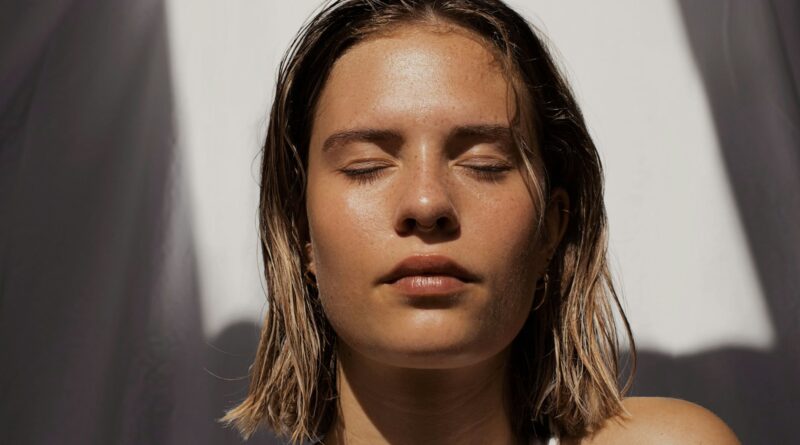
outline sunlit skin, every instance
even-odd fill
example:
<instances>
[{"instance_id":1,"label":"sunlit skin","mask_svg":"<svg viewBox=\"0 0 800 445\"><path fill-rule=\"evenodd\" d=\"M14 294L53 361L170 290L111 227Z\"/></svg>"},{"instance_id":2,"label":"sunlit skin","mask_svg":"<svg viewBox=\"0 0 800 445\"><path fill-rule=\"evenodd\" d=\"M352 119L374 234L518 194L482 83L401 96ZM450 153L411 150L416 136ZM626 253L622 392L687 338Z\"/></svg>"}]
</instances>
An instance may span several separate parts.
<instances>
[{"instance_id":1,"label":"sunlit skin","mask_svg":"<svg viewBox=\"0 0 800 445\"><path fill-rule=\"evenodd\" d=\"M392 443L450 442L464 443L487 435L475 433L489 427L499 443L513 443L503 398L503 370L509 345L529 315L536 282L557 239L563 213L553 212L548 235L536 233L537 208L523 178L522 168L509 141L502 134L514 110L506 80L492 54L477 38L463 31L426 27L406 27L390 34L368 40L349 50L337 61L325 85L316 110L309 152L307 206L310 230L311 268L316 277L325 311L339 338L342 403L356 402L371 412L346 419L349 443L375 443L392 438ZM409 298L377 280L409 255L436 253L452 258L479 277L460 294L446 298ZM475 136L475 129L493 129L490 135ZM398 411L412 414L406 421L399 420Z\"/></svg>"},{"instance_id":2,"label":"sunlit skin","mask_svg":"<svg viewBox=\"0 0 800 445\"><path fill-rule=\"evenodd\" d=\"M334 66L318 104L310 143L307 204L315 271L325 311L343 342L373 359L392 366L419 368L451 368L472 365L498 354L512 340L528 316L534 289L548 247L537 243L535 220L537 211L511 147L506 141L453 136L459 128L490 127L509 128L509 103L507 83L484 46L457 33L437 34L411 30L391 36L367 41L344 54ZM440 300L411 302L376 281L407 256L423 253L439 253L455 260L480 277L460 297L444 303ZM374 140L361 135L323 149L325 139L354 129L397 133ZM433 231L423 229L439 224Z\"/></svg>"},{"instance_id":3,"label":"sunlit skin","mask_svg":"<svg viewBox=\"0 0 800 445\"><path fill-rule=\"evenodd\" d=\"M540 232L535 224L543 209L533 198L525 182L522 166L504 133L515 110L507 80L486 44L465 29L440 24L408 25L368 39L350 49L335 63L316 106L309 148L307 202L310 242L307 246L308 267L314 273L325 312L337 334L340 415L325 444L520 443L511 432L504 374L510 344L530 315L536 284L567 225L569 199L562 189L553 190ZM409 255L433 253L452 258L478 277L453 296L409 297L379 279ZM599 443L622 438L611 429L610 439L599 436Z\"/></svg>"}]
</instances>

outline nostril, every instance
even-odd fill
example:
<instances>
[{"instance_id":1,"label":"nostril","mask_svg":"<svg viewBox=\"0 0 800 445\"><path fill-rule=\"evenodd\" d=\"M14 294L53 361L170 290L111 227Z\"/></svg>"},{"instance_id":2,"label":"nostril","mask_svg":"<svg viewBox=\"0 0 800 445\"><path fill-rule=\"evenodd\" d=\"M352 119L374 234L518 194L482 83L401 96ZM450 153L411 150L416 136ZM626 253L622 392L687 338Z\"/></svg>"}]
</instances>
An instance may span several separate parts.
<instances>
[{"instance_id":1,"label":"nostril","mask_svg":"<svg viewBox=\"0 0 800 445\"><path fill-rule=\"evenodd\" d=\"M448 237L453 236L459 232L459 219L455 208L449 200L426 201L421 206L420 201L415 199L403 202L398 208L398 212L395 227L396 232L402 236L408 236L416 233L429 237L433 235Z\"/></svg>"},{"instance_id":2,"label":"nostril","mask_svg":"<svg viewBox=\"0 0 800 445\"><path fill-rule=\"evenodd\" d=\"M407 234L410 234L414 232L429 233L434 232L440 230L441 226L440 221L436 221L432 224L426 224L414 218L407 218L402 225L403 229L402 231Z\"/></svg>"},{"instance_id":3,"label":"nostril","mask_svg":"<svg viewBox=\"0 0 800 445\"><path fill-rule=\"evenodd\" d=\"M450 218L443 216L437 219L431 224L427 224L417 219L409 218L406 222L405 226L411 231L417 230L417 231L425 233L440 232L448 232L456 225Z\"/></svg>"},{"instance_id":4,"label":"nostril","mask_svg":"<svg viewBox=\"0 0 800 445\"><path fill-rule=\"evenodd\" d=\"M429 226L423 224L419 222L416 222L416 226L422 231L429 232L435 230L440 225L438 219L435 223Z\"/></svg>"}]
</instances>

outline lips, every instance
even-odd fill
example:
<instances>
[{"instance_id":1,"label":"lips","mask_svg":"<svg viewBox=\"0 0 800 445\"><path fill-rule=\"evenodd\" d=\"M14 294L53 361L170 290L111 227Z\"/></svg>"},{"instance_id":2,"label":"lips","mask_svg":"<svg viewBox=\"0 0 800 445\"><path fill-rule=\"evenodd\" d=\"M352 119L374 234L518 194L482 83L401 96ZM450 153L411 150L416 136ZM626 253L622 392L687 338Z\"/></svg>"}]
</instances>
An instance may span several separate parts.
<instances>
[{"instance_id":1,"label":"lips","mask_svg":"<svg viewBox=\"0 0 800 445\"><path fill-rule=\"evenodd\" d=\"M434 286L438 282L450 282L454 279L467 283L477 281L478 277L474 274L453 260L445 256L434 254L418 255L411 256L403 260L394 267L388 274L381 278L381 282L390 284L402 281L405 283L416 283L421 286L427 283ZM437 280L433 277L439 277Z\"/></svg>"}]
</instances>

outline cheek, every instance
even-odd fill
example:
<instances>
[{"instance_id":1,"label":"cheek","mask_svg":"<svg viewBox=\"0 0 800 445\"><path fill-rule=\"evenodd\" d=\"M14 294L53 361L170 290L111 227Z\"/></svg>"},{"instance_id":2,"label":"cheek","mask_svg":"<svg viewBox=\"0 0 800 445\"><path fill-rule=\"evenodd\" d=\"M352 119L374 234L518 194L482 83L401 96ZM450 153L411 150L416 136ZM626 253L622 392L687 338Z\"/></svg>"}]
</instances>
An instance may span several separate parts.
<instances>
[{"instance_id":1,"label":"cheek","mask_svg":"<svg viewBox=\"0 0 800 445\"><path fill-rule=\"evenodd\" d=\"M324 273L324 270L343 266L343 260L359 261L368 254L370 245L380 240L386 212L385 205L379 194L337 189L336 187L322 188L318 190L310 190L308 211L309 217L309 228L315 251L315 259L319 273Z\"/></svg>"},{"instance_id":2,"label":"cheek","mask_svg":"<svg viewBox=\"0 0 800 445\"><path fill-rule=\"evenodd\" d=\"M538 214L533 202L524 186L519 186L491 199L477 201L478 208L474 213L472 224L474 228L474 242L481 244L483 251L492 253L494 263L502 266L508 272L501 274L521 278L530 274L539 255L537 239L536 223Z\"/></svg>"},{"instance_id":3,"label":"cheek","mask_svg":"<svg viewBox=\"0 0 800 445\"><path fill-rule=\"evenodd\" d=\"M312 242L317 280L323 302L334 299L338 302L343 302L369 291L368 287L379 271L373 270L376 264L380 264L380 258L387 240L386 219L388 212L387 204L374 189L369 192L336 185L337 181L323 181L323 184L314 185L310 182L308 201L309 230Z\"/></svg>"},{"instance_id":4,"label":"cheek","mask_svg":"<svg viewBox=\"0 0 800 445\"><path fill-rule=\"evenodd\" d=\"M369 298L373 293L373 283L384 271L381 267L391 255L387 215L392 215L382 193L376 193L374 189L368 192L335 185L335 181L324 181L320 187L309 187L308 203L309 227L312 242L319 296L327 318L339 336L349 344L371 344L375 341L374 320L382 318Z\"/></svg>"},{"instance_id":5,"label":"cheek","mask_svg":"<svg viewBox=\"0 0 800 445\"><path fill-rule=\"evenodd\" d=\"M505 199L494 200L492 205L487 205L482 208L479 218L475 218L475 234L472 238L475 245L475 251L483 252L485 264L490 268L490 278L487 284L491 295L490 314L493 323L507 323L510 329L524 322L532 301L538 276L538 265L541 255L537 238L536 225L537 211L525 188L524 192L511 194Z\"/></svg>"}]
</instances>

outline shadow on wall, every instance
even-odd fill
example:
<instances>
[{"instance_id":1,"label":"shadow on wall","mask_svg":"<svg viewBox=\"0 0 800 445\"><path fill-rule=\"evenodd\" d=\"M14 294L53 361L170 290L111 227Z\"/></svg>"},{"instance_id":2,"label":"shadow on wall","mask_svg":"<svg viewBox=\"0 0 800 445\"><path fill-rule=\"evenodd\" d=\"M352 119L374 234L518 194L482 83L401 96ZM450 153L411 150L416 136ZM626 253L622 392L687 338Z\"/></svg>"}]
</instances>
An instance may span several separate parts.
<instances>
[{"instance_id":1,"label":"shadow on wall","mask_svg":"<svg viewBox=\"0 0 800 445\"><path fill-rule=\"evenodd\" d=\"M792 1L751 2L747 1L702 2L679 0L690 46L707 93L725 166L776 334L776 344L768 351L731 348L676 358L645 351L640 352L640 367L633 390L633 395L658 395L685 398L711 409L728 423L744 443L793 443L796 439L797 414L800 410L800 342L800 233L800 104L798 94L800 70L800 4Z\"/></svg>"},{"instance_id":2,"label":"shadow on wall","mask_svg":"<svg viewBox=\"0 0 800 445\"><path fill-rule=\"evenodd\" d=\"M249 383L248 369L254 361L259 341L260 329L255 323L242 321L228 326L209 344L209 375L213 383L212 396L212 405L218 412L217 417L221 417L226 409L230 408L245 398ZM256 445L275 445L283 443L267 432L262 428L244 443L233 429L229 428L221 432L220 440L208 443L231 444L245 443Z\"/></svg>"}]
</instances>

